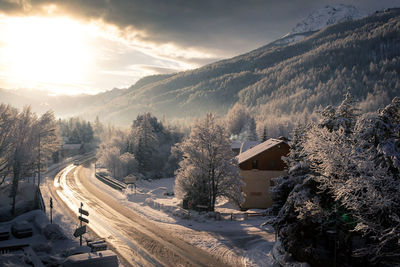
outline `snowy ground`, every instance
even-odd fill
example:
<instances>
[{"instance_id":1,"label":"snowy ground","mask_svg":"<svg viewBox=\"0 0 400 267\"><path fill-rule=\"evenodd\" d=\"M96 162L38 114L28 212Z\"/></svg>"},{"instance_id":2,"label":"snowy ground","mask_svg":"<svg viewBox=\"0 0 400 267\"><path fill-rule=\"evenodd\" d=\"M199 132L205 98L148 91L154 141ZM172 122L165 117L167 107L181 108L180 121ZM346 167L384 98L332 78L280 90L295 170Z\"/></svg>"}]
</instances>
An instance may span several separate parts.
<instances>
[{"instance_id":1,"label":"snowy ground","mask_svg":"<svg viewBox=\"0 0 400 267\"><path fill-rule=\"evenodd\" d=\"M137 182L136 192L132 185L123 192L114 189L95 179L93 169L87 169L87 176L90 181L100 189L117 200L146 218L158 223L163 228L173 233L180 238L223 259L223 261L233 266L272 266L277 264L272 260L271 252L275 239L274 233L268 233L260 226L267 219L264 217L253 217L246 219L241 216L236 216L232 222L229 215L220 221L214 219L212 213L200 213L193 211L189 213L178 206L179 202L176 198L167 195L173 192L174 178L166 178L158 180ZM219 199L216 209L217 212L226 213L233 213L237 215L241 213L227 201L224 199Z\"/></svg>"},{"instance_id":2,"label":"snowy ground","mask_svg":"<svg viewBox=\"0 0 400 267\"><path fill-rule=\"evenodd\" d=\"M50 180L57 173L68 164L77 157L66 159L64 162L52 165L43 175L43 182L41 186L43 198L47 208L47 214L40 210L33 210L36 206L36 194L37 186L33 184L33 179L20 181L16 201L16 213L20 215L12 219L10 212L12 198L9 197L11 188L11 181L9 178L0 188L0 232L9 232L9 239L5 240L0 240L0 248L18 247L19 249L8 250L0 249L0 266L30 266L42 263L51 266L57 266L63 262L66 257L78 252L89 252L91 248L85 247L80 247L78 239L73 236L73 232L78 224L70 216L66 216L65 208L53 212L53 224L49 219L49 191L46 185L46 180ZM22 223L32 229L32 236L24 238L16 238L11 230L13 225ZM93 235L88 235L89 238L93 238Z\"/></svg>"}]
</instances>

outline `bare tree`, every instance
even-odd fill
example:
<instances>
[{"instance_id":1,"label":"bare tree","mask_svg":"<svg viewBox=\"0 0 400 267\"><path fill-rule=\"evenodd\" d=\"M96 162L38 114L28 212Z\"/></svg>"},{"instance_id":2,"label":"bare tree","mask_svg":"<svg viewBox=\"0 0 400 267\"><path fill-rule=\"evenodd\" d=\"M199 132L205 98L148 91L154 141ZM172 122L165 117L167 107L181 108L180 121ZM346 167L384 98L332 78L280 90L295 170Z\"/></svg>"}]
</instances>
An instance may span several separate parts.
<instances>
[{"instance_id":1,"label":"bare tree","mask_svg":"<svg viewBox=\"0 0 400 267\"><path fill-rule=\"evenodd\" d=\"M18 183L21 176L31 175L36 167L37 161L47 158L49 156L59 148L59 139L56 134L56 122L52 112L47 112L39 118L35 113L32 113L30 107L25 107L21 112L16 115L13 128L8 130L12 131L11 148L11 152L8 158L8 165L12 168L13 176L11 195L13 200L11 213L15 214L15 200L18 189ZM41 136L42 139L39 145L39 136L42 133L46 133ZM41 156L40 160L38 150L41 149ZM40 149L38 145L42 146Z\"/></svg>"}]
</instances>

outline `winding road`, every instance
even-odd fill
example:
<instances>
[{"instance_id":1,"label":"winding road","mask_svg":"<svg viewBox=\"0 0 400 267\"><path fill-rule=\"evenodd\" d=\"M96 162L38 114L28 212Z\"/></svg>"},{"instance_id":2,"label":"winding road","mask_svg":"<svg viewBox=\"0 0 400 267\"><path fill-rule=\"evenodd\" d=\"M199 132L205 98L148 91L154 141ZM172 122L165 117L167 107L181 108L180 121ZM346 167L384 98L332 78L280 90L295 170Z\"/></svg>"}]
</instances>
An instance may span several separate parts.
<instances>
[{"instance_id":1,"label":"winding road","mask_svg":"<svg viewBox=\"0 0 400 267\"><path fill-rule=\"evenodd\" d=\"M88 175L94 175L89 162L79 166L69 165L57 174L54 179L54 183L50 187L51 195L64 203L69 208L68 215L73 215L76 219L77 212L81 202L85 203L84 209L89 210L89 222L88 227L99 236L103 237L115 250L124 259L124 263L128 263L132 266L226 266L225 264L204 251L191 245L172 235L152 222L140 216L130 209L122 205L117 201L99 189L89 181Z\"/></svg>"}]
</instances>

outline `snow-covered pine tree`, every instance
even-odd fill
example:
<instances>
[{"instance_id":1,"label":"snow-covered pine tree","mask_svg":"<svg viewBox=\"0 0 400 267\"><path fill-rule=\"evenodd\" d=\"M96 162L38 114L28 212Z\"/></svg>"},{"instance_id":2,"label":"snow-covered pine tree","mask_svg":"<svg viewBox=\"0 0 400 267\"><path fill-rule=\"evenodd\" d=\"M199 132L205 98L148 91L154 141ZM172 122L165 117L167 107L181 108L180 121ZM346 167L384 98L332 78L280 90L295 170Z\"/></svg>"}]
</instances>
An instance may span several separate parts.
<instances>
[{"instance_id":1,"label":"snow-covered pine tree","mask_svg":"<svg viewBox=\"0 0 400 267\"><path fill-rule=\"evenodd\" d=\"M300 157L296 157L294 151L287 159L290 168L288 177L292 180L298 179L298 183L294 186L274 222L275 227L284 246L296 259L309 262L313 265L385 265L390 266L399 264L400 254L400 245L398 241L400 236L400 184L398 164L399 154L399 135L400 99L395 97L392 103L375 115L358 118L355 114L354 103L350 105L348 94L340 107L328 109L321 124L312 126L304 135ZM307 173L295 172L302 162L308 162L310 169ZM288 178L278 181L277 191L284 189Z\"/></svg>"},{"instance_id":2,"label":"snow-covered pine tree","mask_svg":"<svg viewBox=\"0 0 400 267\"><path fill-rule=\"evenodd\" d=\"M150 113L146 113L142 115L138 115L137 119L134 122L132 128L132 136L134 137L135 147L134 155L138 163L138 171L143 174L148 173L154 170L155 162L153 156L157 153L158 147L158 140L155 130L154 123L152 123L153 118Z\"/></svg>"},{"instance_id":3,"label":"snow-covered pine tree","mask_svg":"<svg viewBox=\"0 0 400 267\"><path fill-rule=\"evenodd\" d=\"M242 195L241 191L242 181L239 172L237 161L231 149L230 141L226 131L222 126L218 124L215 114L208 114L194 125L188 138L178 145L178 149L183 155L183 160L179 163L180 167L176 172L175 190L177 197L190 203L194 208L198 205L206 205L210 210L214 210L216 199L219 196L224 196L239 204L242 200Z\"/></svg>"},{"instance_id":4,"label":"snow-covered pine tree","mask_svg":"<svg viewBox=\"0 0 400 267\"><path fill-rule=\"evenodd\" d=\"M306 177L306 175L310 173L309 163L307 159L303 150L304 146L305 138L305 134L311 126L306 124L306 126L298 124L292 133L292 139L290 143L290 151L287 157L283 158L285 162L290 168L287 175L278 177L273 179L275 186L271 187L271 191L273 200L272 212L276 216L285 203L290 193L296 185L300 184Z\"/></svg>"}]
</instances>

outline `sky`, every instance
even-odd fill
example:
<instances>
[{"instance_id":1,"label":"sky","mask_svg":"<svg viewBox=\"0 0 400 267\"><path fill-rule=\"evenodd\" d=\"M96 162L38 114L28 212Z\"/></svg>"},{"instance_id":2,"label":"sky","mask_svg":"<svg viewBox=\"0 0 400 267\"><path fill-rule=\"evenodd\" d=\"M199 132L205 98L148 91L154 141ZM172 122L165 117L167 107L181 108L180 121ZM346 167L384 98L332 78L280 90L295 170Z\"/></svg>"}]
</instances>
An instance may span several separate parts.
<instances>
[{"instance_id":1,"label":"sky","mask_svg":"<svg viewBox=\"0 0 400 267\"><path fill-rule=\"evenodd\" d=\"M319 0L162 0L55 0L0 0L0 88L9 89L19 89L46 90L54 94L74 94L83 93L92 94L115 88L127 88L143 76L170 73L196 68L215 61L245 53L275 40L289 32L295 25L315 9L323 8L326 4L344 4L353 5L364 12L371 13L376 10L400 5L399 0L355 0L341 1Z\"/></svg>"}]
</instances>

